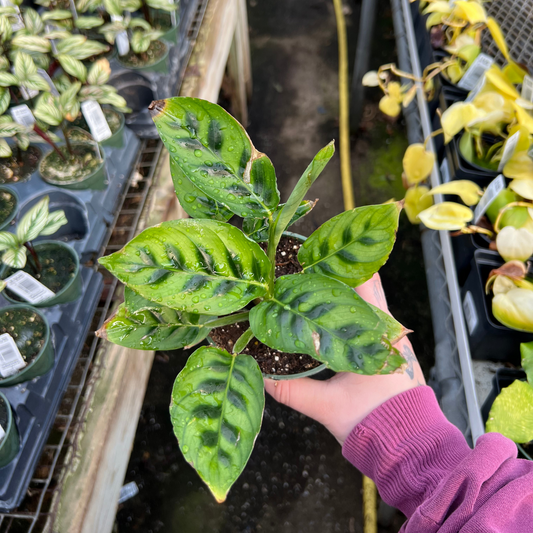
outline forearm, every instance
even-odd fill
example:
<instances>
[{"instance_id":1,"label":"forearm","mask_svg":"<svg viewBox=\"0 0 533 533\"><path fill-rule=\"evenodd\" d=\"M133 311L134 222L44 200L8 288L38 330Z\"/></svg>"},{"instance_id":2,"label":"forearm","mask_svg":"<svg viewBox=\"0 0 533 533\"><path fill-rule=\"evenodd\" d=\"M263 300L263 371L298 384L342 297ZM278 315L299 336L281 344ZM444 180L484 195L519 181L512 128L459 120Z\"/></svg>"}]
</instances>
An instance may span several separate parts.
<instances>
[{"instance_id":1,"label":"forearm","mask_svg":"<svg viewBox=\"0 0 533 533\"><path fill-rule=\"evenodd\" d=\"M475 450L471 450L459 430L445 419L430 387L417 387L393 398L375 410L353 429L343 447L344 456L366 475L375 480L382 497L386 502L400 509L409 519L403 530L407 533L430 532L449 533L464 532L507 531L515 533L530 531L533 518L533 463L516 459L516 445L500 435L490 434L480 438Z\"/></svg>"}]
</instances>

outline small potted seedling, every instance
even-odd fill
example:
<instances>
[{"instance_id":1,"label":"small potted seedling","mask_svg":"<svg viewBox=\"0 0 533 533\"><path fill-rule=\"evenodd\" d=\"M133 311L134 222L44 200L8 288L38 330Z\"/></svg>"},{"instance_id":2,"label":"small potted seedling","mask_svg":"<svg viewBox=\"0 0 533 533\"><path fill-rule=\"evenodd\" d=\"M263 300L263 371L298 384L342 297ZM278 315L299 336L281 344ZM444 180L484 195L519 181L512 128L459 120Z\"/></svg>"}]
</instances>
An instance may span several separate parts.
<instances>
[{"instance_id":1,"label":"small potted seedling","mask_svg":"<svg viewBox=\"0 0 533 533\"><path fill-rule=\"evenodd\" d=\"M2 253L1 260L4 265L1 275L8 285L4 291L4 297L10 301L16 303L27 301L38 307L45 307L74 300L80 295L79 259L77 253L68 245L59 241L44 240L33 243L40 236L52 235L62 226L67 223L64 212L60 210L49 213L48 208L49 199L47 195L31 208L17 224L16 233L0 232L0 249ZM10 276L15 278L10 280Z\"/></svg>"},{"instance_id":2,"label":"small potted seedling","mask_svg":"<svg viewBox=\"0 0 533 533\"><path fill-rule=\"evenodd\" d=\"M176 43L178 27L178 21L177 12L179 12L179 0L176 4L175 0L143 0L142 12L145 18L152 26L155 30L164 32L161 38L170 42Z\"/></svg>"},{"instance_id":3,"label":"small potted seedling","mask_svg":"<svg viewBox=\"0 0 533 533\"><path fill-rule=\"evenodd\" d=\"M10 404L6 397L0 392L0 468L6 466L18 453L20 447L19 434L14 419Z\"/></svg>"},{"instance_id":4,"label":"small potted seedling","mask_svg":"<svg viewBox=\"0 0 533 533\"><path fill-rule=\"evenodd\" d=\"M18 304L8 306L0 309L0 342L2 346L2 352L0 364L0 387L7 387L33 379L48 372L54 365L54 352L50 337L50 329L47 319L37 308L28 305Z\"/></svg>"},{"instance_id":5,"label":"small potted seedling","mask_svg":"<svg viewBox=\"0 0 533 533\"><path fill-rule=\"evenodd\" d=\"M303 242L284 234L289 225L313 206L303 198L335 152L332 142L321 150L309 165L284 205L280 201L275 171L269 158L255 149L243 127L218 105L192 98L172 98L151 103L149 108L160 135L170 153L176 192L187 212L196 218L166 222L143 231L121 250L99 261L126 285L125 302L97 334L121 345L142 349L169 349L195 345L211 333L217 344L196 349L175 381L170 409L174 430L185 458L193 465L220 503L246 465L261 425L264 406L263 374L284 374L287 361L294 379L304 373L303 357L336 371L364 374L389 374L403 371L407 362L393 345L408 331L392 317L365 302L353 289L373 276L386 261L395 241L401 202L362 207L341 214L326 222ZM235 215L242 218L246 233L225 222ZM257 356L268 350L271 356L261 368Z\"/></svg>"}]
</instances>

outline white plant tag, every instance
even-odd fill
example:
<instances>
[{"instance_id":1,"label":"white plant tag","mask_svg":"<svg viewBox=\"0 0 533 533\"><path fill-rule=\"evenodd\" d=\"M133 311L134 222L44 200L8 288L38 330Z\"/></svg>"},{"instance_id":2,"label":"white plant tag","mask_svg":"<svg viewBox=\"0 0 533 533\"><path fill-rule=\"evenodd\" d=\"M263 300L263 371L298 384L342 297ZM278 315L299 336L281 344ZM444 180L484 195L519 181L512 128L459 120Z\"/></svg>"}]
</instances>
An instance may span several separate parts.
<instances>
[{"instance_id":1,"label":"white plant tag","mask_svg":"<svg viewBox=\"0 0 533 533\"><path fill-rule=\"evenodd\" d=\"M4 280L10 290L27 301L32 304L38 303L50 299L56 294L26 272L19 270Z\"/></svg>"},{"instance_id":2,"label":"white plant tag","mask_svg":"<svg viewBox=\"0 0 533 533\"><path fill-rule=\"evenodd\" d=\"M463 303L463 307L465 318L468 328L470 335L473 334L479 322L477 312L474 303L472 295L470 291L468 291L465 296Z\"/></svg>"},{"instance_id":3,"label":"white plant tag","mask_svg":"<svg viewBox=\"0 0 533 533\"><path fill-rule=\"evenodd\" d=\"M111 137L112 133L103 113L102 109L99 103L93 100L88 100L81 103L81 109L93 137L98 142L100 142Z\"/></svg>"},{"instance_id":4,"label":"white plant tag","mask_svg":"<svg viewBox=\"0 0 533 533\"><path fill-rule=\"evenodd\" d=\"M475 86L468 94L465 100L465 103L469 103L473 101L484 87L486 82L486 76L482 75L477 82Z\"/></svg>"},{"instance_id":5,"label":"white plant tag","mask_svg":"<svg viewBox=\"0 0 533 533\"><path fill-rule=\"evenodd\" d=\"M39 68L38 67L37 72L46 82L49 85L51 94L54 96L59 96L59 92L55 86L51 78L48 74L44 69Z\"/></svg>"},{"instance_id":6,"label":"white plant tag","mask_svg":"<svg viewBox=\"0 0 533 533\"><path fill-rule=\"evenodd\" d=\"M480 53L457 84L461 88L470 91L474 89L479 80L487 69L494 63L494 59L484 53Z\"/></svg>"},{"instance_id":7,"label":"white plant tag","mask_svg":"<svg viewBox=\"0 0 533 533\"><path fill-rule=\"evenodd\" d=\"M78 14L76 6L74 0L69 0L70 10L72 14L74 20L76 20L78 18Z\"/></svg>"},{"instance_id":8,"label":"white plant tag","mask_svg":"<svg viewBox=\"0 0 533 533\"><path fill-rule=\"evenodd\" d=\"M5 378L14 374L26 366L26 363L22 357L14 340L8 333L0 335L0 375Z\"/></svg>"},{"instance_id":9,"label":"white plant tag","mask_svg":"<svg viewBox=\"0 0 533 533\"><path fill-rule=\"evenodd\" d=\"M21 105L15 106L10 109L10 112L14 121L24 126L28 127L32 127L35 122L35 118L29 108L25 103Z\"/></svg>"},{"instance_id":10,"label":"white plant tag","mask_svg":"<svg viewBox=\"0 0 533 533\"><path fill-rule=\"evenodd\" d=\"M443 183L447 183L451 181L451 177L447 158L444 158L442 163L440 169L442 180Z\"/></svg>"},{"instance_id":11,"label":"white plant tag","mask_svg":"<svg viewBox=\"0 0 533 533\"><path fill-rule=\"evenodd\" d=\"M2 441L5 436L5 431L1 425L0 426L0 441Z\"/></svg>"},{"instance_id":12,"label":"white plant tag","mask_svg":"<svg viewBox=\"0 0 533 533\"><path fill-rule=\"evenodd\" d=\"M50 24L45 24L45 30L48 34L58 29L58 27L54 25ZM50 39L50 42L52 50L56 56L58 52L56 43L54 39Z\"/></svg>"},{"instance_id":13,"label":"white plant tag","mask_svg":"<svg viewBox=\"0 0 533 533\"><path fill-rule=\"evenodd\" d=\"M177 25L177 21L176 10L170 12L171 23L172 27L175 27ZM173 4L175 3L174 0L168 0L169 4Z\"/></svg>"},{"instance_id":14,"label":"white plant tag","mask_svg":"<svg viewBox=\"0 0 533 533\"><path fill-rule=\"evenodd\" d=\"M123 56L129 53L130 47L127 31L123 31L118 33L115 39L115 41L120 56ZM114 22L119 22L123 20L123 16L113 15L112 14L111 19Z\"/></svg>"},{"instance_id":15,"label":"white plant tag","mask_svg":"<svg viewBox=\"0 0 533 533\"><path fill-rule=\"evenodd\" d=\"M522 83L521 98L528 101L533 102L533 78L526 74Z\"/></svg>"},{"instance_id":16,"label":"white plant tag","mask_svg":"<svg viewBox=\"0 0 533 533\"><path fill-rule=\"evenodd\" d=\"M514 153L518 142L520 137L520 132L517 132L507 139L503 153L498 167L498 172L502 172L505 165L510 160Z\"/></svg>"},{"instance_id":17,"label":"white plant tag","mask_svg":"<svg viewBox=\"0 0 533 533\"><path fill-rule=\"evenodd\" d=\"M474 216L474 224L477 224L488 208L501 191L505 189L506 183L503 175L501 174L493 180L489 185L485 191L481 199L475 209Z\"/></svg>"}]
</instances>

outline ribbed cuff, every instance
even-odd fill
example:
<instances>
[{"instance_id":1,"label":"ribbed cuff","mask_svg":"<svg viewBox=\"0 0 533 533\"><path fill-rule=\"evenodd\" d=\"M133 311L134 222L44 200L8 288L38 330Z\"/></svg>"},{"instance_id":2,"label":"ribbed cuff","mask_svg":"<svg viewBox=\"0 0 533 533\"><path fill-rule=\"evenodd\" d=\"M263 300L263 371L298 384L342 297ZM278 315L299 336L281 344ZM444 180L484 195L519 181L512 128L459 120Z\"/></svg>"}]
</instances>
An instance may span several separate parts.
<instances>
[{"instance_id":1,"label":"ribbed cuff","mask_svg":"<svg viewBox=\"0 0 533 533\"><path fill-rule=\"evenodd\" d=\"M354 428L343 445L343 455L364 474L375 481L381 496L385 502L399 509L409 518L436 487L471 451L461 432L445 418L430 387L424 386L409 390L391 399L376 409Z\"/></svg>"}]
</instances>

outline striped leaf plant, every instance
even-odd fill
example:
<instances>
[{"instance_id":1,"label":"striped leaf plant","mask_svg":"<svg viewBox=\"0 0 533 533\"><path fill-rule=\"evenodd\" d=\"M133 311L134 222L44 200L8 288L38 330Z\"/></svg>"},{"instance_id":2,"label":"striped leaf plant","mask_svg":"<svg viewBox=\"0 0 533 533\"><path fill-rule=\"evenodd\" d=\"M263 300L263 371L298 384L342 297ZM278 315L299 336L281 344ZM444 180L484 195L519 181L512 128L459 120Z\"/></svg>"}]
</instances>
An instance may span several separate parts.
<instances>
[{"instance_id":1,"label":"striped leaf plant","mask_svg":"<svg viewBox=\"0 0 533 533\"><path fill-rule=\"evenodd\" d=\"M212 328L247 321L251 326L236 343L232 353L205 345L195 351L175 380L169 412L182 452L221 503L247 463L261 424L264 405L264 388L261 370L253 357L241 352L254 337L271 348L293 354L307 354L335 371L365 374L388 374L402 371L406 362L393 344L407 332L396 320L362 300L353 289L372 277L387 260L395 240L401 203L365 206L339 214L319 227L303 244L297 256L304 272L275 278L275 252L286 228L314 206L303 198L335 152L331 142L314 157L285 203L281 203L273 163L254 147L244 128L220 106L198 99L177 97L151 103L150 111L161 138L169 152L172 176L180 203L192 218L165 222L143 231L121 250L99 260L103 265L126 285L125 301L97 334L117 344L138 349L165 350L189 347L204 340ZM228 222L233 216L243 219L243 231ZM266 253L258 243L266 241Z\"/></svg>"}]
</instances>

